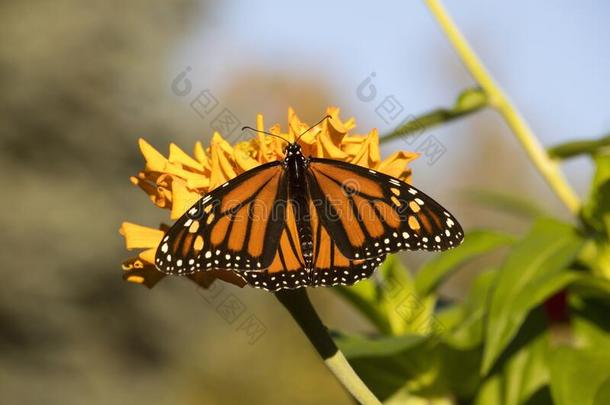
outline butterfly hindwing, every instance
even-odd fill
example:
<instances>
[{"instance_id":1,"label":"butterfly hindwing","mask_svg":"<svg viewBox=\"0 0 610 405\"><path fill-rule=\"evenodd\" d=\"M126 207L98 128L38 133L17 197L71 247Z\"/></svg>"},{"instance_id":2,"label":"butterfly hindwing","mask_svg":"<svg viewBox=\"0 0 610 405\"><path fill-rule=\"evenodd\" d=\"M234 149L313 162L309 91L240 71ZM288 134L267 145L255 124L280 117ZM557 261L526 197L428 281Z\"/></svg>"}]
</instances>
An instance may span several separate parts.
<instances>
[{"instance_id":1,"label":"butterfly hindwing","mask_svg":"<svg viewBox=\"0 0 610 405\"><path fill-rule=\"evenodd\" d=\"M308 181L312 198L318 202L316 208L330 235L344 255L352 259L366 259L406 249L413 250L445 250L460 244L463 238L463 231L456 219L445 209L424 193L412 186L385 174L349 163L328 159L312 158L308 169Z\"/></svg>"},{"instance_id":2,"label":"butterfly hindwing","mask_svg":"<svg viewBox=\"0 0 610 405\"><path fill-rule=\"evenodd\" d=\"M314 206L315 201L311 200L310 212L314 251L313 256L313 264L314 270L312 276L312 285L322 286L333 285L351 285L360 280L368 278L383 261L385 258L385 253L374 258L364 259L348 259L337 246L332 237L329 231L321 220L318 212Z\"/></svg>"},{"instance_id":3,"label":"butterfly hindwing","mask_svg":"<svg viewBox=\"0 0 610 405\"><path fill-rule=\"evenodd\" d=\"M291 204L287 204L285 228L281 236L276 255L271 265L263 271L248 270L239 273L251 286L271 291L299 288L305 286L351 285L360 280L368 278L385 258L385 254L380 256L366 260L351 260L344 256L334 243L328 231L320 220L311 199L310 202L309 219L313 235L313 261L311 269L306 269L302 251L299 244L296 223L294 215L295 211Z\"/></svg>"},{"instance_id":4,"label":"butterfly hindwing","mask_svg":"<svg viewBox=\"0 0 610 405\"><path fill-rule=\"evenodd\" d=\"M284 203L287 192L287 181L281 162L272 162L260 166L244 173L210 192L196 203L171 227L162 240L156 252L155 265L162 271L169 274L189 274L200 270L221 269L262 269L268 267L273 261L285 220Z\"/></svg>"}]
</instances>

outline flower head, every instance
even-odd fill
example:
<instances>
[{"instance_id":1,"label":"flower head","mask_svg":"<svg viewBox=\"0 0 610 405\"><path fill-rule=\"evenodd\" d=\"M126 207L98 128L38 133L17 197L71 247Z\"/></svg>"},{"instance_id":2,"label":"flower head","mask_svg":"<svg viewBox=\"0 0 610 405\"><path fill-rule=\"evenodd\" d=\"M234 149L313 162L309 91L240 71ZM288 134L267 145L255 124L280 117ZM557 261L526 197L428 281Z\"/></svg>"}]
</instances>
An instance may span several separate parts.
<instances>
[{"instance_id":1,"label":"flower head","mask_svg":"<svg viewBox=\"0 0 610 405\"><path fill-rule=\"evenodd\" d=\"M141 188L156 206L170 210L170 219L175 220L204 195L225 182L261 164L283 159L285 143L281 139L258 133L252 138L232 145L215 132L208 147L204 148L200 142L195 143L192 157L174 144L170 144L168 157L164 156L144 140L140 139L140 148L146 162L144 169L131 179L132 183ZM331 107L326 110L330 117L308 131L299 141L305 155L340 160L359 165L382 172L410 183L411 171L407 164L417 157L416 153L400 151L394 153L383 161L380 156L379 137L376 128L366 134L354 134L355 122L353 118L343 121L339 118L339 108ZM123 262L124 276L126 280L152 287L164 276L153 264L155 252L164 234L163 228L155 229L124 222L120 229L128 249L144 249L135 257ZM288 126L282 129L278 123L267 130L292 142L310 126L300 120L293 110L288 110ZM216 278L241 286L245 284L240 277L229 271L216 270L197 273L190 278L206 288ZM263 118L259 113L256 119L257 130L265 130Z\"/></svg>"}]
</instances>

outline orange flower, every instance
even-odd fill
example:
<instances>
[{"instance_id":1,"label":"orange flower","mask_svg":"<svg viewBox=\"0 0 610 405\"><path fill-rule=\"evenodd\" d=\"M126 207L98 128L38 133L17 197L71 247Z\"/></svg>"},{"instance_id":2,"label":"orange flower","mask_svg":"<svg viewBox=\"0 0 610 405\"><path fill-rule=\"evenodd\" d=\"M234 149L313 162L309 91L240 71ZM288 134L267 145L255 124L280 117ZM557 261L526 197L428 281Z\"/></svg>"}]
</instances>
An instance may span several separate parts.
<instances>
[{"instance_id":1,"label":"orange flower","mask_svg":"<svg viewBox=\"0 0 610 405\"><path fill-rule=\"evenodd\" d=\"M144 140L139 140L140 148L146 162L144 170L130 178L132 182L146 192L156 206L170 210L170 218L174 221L205 194L234 177L261 164L283 159L284 141L257 132L252 139L231 146L219 133L215 132L207 149L199 141L195 145L192 158L172 142L169 148L169 157L165 157ZM326 113L332 117L314 127L301 138L299 142L305 155L345 161L382 172L407 182L412 178L408 163L418 157L418 153L399 151L384 160L380 160L379 137L376 128L366 134L352 134L355 124L353 117L343 122L339 117L339 108L329 107ZM164 233L162 230L145 227L125 222L119 231L125 238L127 248L145 249L135 257L124 262L124 279L152 287L164 276L153 265L155 251ZM268 131L291 141L310 127L300 121L295 112L288 109L288 127L283 131L277 123ZM204 271L193 277L200 285L208 286L216 277L243 287L243 280L227 271ZM256 119L256 129L265 130L263 118L259 113Z\"/></svg>"}]
</instances>

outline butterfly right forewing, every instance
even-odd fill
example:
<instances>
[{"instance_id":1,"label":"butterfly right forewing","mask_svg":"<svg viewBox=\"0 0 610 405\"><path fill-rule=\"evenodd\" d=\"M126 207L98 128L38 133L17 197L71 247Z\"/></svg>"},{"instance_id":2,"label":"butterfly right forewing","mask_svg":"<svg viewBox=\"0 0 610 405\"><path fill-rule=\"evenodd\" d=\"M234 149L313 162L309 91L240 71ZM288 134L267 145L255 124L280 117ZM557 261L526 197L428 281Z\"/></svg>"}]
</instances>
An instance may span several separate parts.
<instances>
[{"instance_id":1,"label":"butterfly right forewing","mask_svg":"<svg viewBox=\"0 0 610 405\"><path fill-rule=\"evenodd\" d=\"M344 162L327 159L312 158L309 166L308 177L312 197L317 201L317 209L322 220L339 248L350 259L367 259L405 249L410 250L445 250L460 244L463 238L463 231L456 218L431 198L416 188L383 173Z\"/></svg>"}]
</instances>

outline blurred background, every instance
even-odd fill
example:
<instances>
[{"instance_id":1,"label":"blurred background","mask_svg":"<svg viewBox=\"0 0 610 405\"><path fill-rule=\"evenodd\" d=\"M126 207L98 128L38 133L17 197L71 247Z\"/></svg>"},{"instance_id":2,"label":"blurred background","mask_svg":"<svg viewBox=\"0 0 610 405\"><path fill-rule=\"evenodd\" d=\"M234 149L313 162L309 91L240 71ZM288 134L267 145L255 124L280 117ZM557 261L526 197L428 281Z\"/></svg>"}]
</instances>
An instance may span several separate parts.
<instances>
[{"instance_id":1,"label":"blurred background","mask_svg":"<svg viewBox=\"0 0 610 405\"><path fill-rule=\"evenodd\" d=\"M375 126L385 133L409 116L452 105L458 92L474 84L422 2L310 2L302 3L175 0L84 2L74 0L42 1L4 1L0 6L0 169L1 195L0 402L25 404L136 403L233 404L248 401L267 404L352 403L287 314L268 293L226 285L225 294L233 294L265 329L254 343L236 324L227 322L190 281L167 278L152 289L122 282L120 262L129 256L117 229L123 220L151 226L168 219L128 179L144 166L136 142L142 136L164 153L171 141L190 152L196 140L209 141L213 117L197 115L190 102L205 89L243 125L254 125L256 112L264 113L267 126L277 121L286 126L287 107L293 106L302 119L312 123L320 119L329 105L341 106L343 119L354 116L362 133ZM607 96L610 92L609 3L601 1L577 2L562 0L554 2L447 0L446 5L485 63L518 106L546 147L571 139L598 137L608 131ZM531 165L499 116L487 110L429 131L446 151L432 164L422 158L414 164L414 183L450 208L468 229L482 225L519 231L527 225L474 205L467 195L474 189L488 189L532 196L559 217L566 214ZM371 327L327 288L311 292L314 303L329 327L360 332L372 331ZM591 169L585 158L572 160L564 169L578 193L585 194ZM376 111L380 101L391 95L404 109L394 122L385 122ZM477 265L452 279L445 291L448 298L459 299ZM376 98L367 101L357 90L368 77L377 90ZM383 146L384 154L418 146L400 139ZM401 257L413 271L430 254L405 254ZM192 83L188 95L171 86L180 73Z\"/></svg>"}]
</instances>

